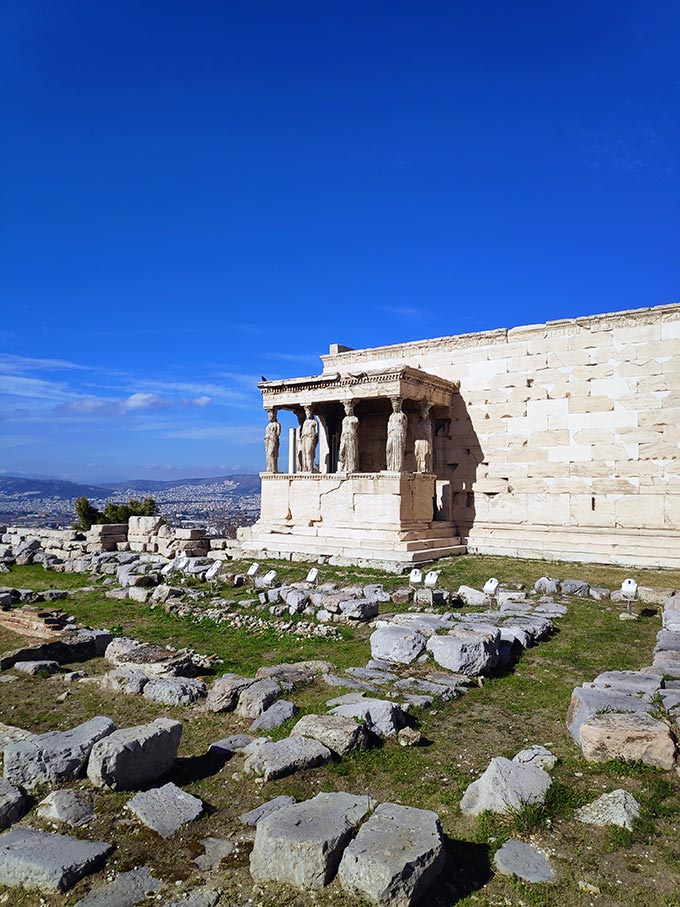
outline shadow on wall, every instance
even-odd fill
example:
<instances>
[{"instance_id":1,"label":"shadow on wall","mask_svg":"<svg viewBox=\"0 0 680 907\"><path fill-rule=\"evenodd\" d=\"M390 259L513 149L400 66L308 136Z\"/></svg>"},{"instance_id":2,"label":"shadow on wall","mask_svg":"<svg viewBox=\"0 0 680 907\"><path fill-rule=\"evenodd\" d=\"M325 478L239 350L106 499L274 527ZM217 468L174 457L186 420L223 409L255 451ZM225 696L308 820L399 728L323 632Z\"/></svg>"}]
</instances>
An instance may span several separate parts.
<instances>
[{"instance_id":1,"label":"shadow on wall","mask_svg":"<svg viewBox=\"0 0 680 907\"><path fill-rule=\"evenodd\" d=\"M455 394L450 412L450 419L435 418L435 461L437 465L437 519L452 521L456 527L456 533L465 541L474 523L476 514L473 488L480 464L485 463L485 456L469 415L462 394Z\"/></svg>"}]
</instances>

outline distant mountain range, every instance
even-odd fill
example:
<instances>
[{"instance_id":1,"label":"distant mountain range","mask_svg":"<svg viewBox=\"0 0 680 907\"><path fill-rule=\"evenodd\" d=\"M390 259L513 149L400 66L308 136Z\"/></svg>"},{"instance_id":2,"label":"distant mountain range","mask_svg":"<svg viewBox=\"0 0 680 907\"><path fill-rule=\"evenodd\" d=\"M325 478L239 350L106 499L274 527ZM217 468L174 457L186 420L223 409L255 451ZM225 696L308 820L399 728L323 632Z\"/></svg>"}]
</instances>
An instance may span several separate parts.
<instances>
[{"instance_id":1,"label":"distant mountain range","mask_svg":"<svg viewBox=\"0 0 680 907\"><path fill-rule=\"evenodd\" d=\"M0 494L9 495L20 494L43 498L70 499L83 496L90 498L103 498L125 491L150 494L168 489L184 486L220 484L226 482L234 483L233 494L238 495L258 494L260 490L260 475L237 474L205 478L189 478L164 481L143 479L100 485L83 484L57 479L40 479L24 477L0 476Z\"/></svg>"}]
</instances>

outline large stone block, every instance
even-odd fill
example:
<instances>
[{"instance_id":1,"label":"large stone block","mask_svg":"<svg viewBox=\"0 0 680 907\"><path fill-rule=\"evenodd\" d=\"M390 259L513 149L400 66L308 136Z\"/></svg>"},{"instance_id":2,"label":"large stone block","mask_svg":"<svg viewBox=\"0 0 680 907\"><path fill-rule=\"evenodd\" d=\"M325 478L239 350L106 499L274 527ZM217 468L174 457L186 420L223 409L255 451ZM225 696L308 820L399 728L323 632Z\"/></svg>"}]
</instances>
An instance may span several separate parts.
<instances>
[{"instance_id":1,"label":"large stone block","mask_svg":"<svg viewBox=\"0 0 680 907\"><path fill-rule=\"evenodd\" d=\"M611 712L594 715L582 723L580 730L579 741L584 756L588 761L603 762L617 758L629 761L640 761L651 766L670 771L675 765L676 747L668 726L665 722L657 720L646 714L624 713Z\"/></svg>"},{"instance_id":2,"label":"large stone block","mask_svg":"<svg viewBox=\"0 0 680 907\"><path fill-rule=\"evenodd\" d=\"M437 663L449 670L460 673L474 675L490 671L498 665L500 654L500 632L498 628L481 624L477 626L471 625L462 625L451 630L446 636L431 636L427 643L427 648Z\"/></svg>"},{"instance_id":3,"label":"large stone block","mask_svg":"<svg viewBox=\"0 0 680 907\"><path fill-rule=\"evenodd\" d=\"M154 782L165 775L173 767L182 734L182 724L163 717L149 724L118 730L94 746L90 755L87 770L88 777L95 786L123 790L135 789Z\"/></svg>"},{"instance_id":4,"label":"large stone block","mask_svg":"<svg viewBox=\"0 0 680 907\"><path fill-rule=\"evenodd\" d=\"M16 827L0 836L0 883L9 887L37 888L42 891L67 891L81 878L100 867L113 848L111 844L81 840L58 834L50 834L27 828Z\"/></svg>"},{"instance_id":5,"label":"large stone block","mask_svg":"<svg viewBox=\"0 0 680 907\"><path fill-rule=\"evenodd\" d=\"M517 763L502 757L495 757L478 780L469 785L463 796L460 806L463 813L476 816L485 811L504 814L520 809L527 803L542 803L552 782L550 776L540 767L530 764Z\"/></svg>"}]
</instances>

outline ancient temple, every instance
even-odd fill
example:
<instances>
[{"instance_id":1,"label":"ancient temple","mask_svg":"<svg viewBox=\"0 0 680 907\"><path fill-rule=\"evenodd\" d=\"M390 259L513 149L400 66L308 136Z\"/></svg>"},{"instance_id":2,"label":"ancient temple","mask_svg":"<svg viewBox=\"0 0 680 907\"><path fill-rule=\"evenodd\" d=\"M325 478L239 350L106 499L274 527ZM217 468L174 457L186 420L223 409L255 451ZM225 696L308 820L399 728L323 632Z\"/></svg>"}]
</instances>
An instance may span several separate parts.
<instances>
[{"instance_id":1,"label":"ancient temple","mask_svg":"<svg viewBox=\"0 0 680 907\"><path fill-rule=\"evenodd\" d=\"M387 566L403 567L464 550L442 508L437 476L442 447L436 441L449 431L453 401L458 391L457 383L402 364L391 368L261 382L259 386L270 421L266 432L267 471L262 474L262 501L260 518L250 532L240 533L245 551L292 559L323 556L338 564L383 561ZM299 427L290 431L287 472L279 472L278 451L280 432L276 417L281 410L290 410L298 419Z\"/></svg>"}]
</instances>

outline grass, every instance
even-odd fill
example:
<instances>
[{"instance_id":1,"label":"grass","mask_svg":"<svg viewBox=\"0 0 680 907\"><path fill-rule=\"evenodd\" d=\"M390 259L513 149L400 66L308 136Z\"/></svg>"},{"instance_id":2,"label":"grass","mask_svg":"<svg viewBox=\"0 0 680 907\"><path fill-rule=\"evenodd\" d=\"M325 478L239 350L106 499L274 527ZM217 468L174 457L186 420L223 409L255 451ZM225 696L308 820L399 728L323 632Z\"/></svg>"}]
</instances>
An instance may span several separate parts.
<instances>
[{"instance_id":1,"label":"grass","mask_svg":"<svg viewBox=\"0 0 680 907\"><path fill-rule=\"evenodd\" d=\"M164 713L184 721L181 760L172 779L208 804L207 815L165 843L127 821L123 808L129 794L95 793L97 819L75 835L117 842L118 848L109 866L120 869L149 864L159 878L183 883L209 880L190 862L204 836L243 838L237 815L280 793L304 799L321 790L344 790L437 811L441 817L450 857L445 875L421 904L436 907L499 907L506 904L625 907L677 907L680 888L680 785L677 776L633 763L587 764L565 731L564 720L573 687L608 669L636 669L649 662L660 620L652 606L635 622L620 622L616 603L573 600L553 637L524 653L512 669L490 678L451 703L440 703L413 716L428 744L410 749L391 741L318 769L262 785L242 773L236 758L217 771L205 762L209 742L248 728L235 714L215 715L196 709L164 709ZM105 598L105 588L74 593L62 606L84 623L106 626L147 641L188 647L222 658L221 670L252 674L261 664L320 657L341 667L364 663L369 656L368 628L344 629L342 641L290 639L269 631L254 636L206 621L198 622L164 613L163 608ZM73 684L64 703L57 699L67 686L57 678L23 677L0 688L0 720L39 731L69 727L96 714L107 714L122 727L156 718L160 708L139 697L104 694L96 684ZM545 744L559 758L545 805L521 810L506 819L486 814L476 820L462 815L458 807L464 789L485 769L492 755L508 756L533 743ZM622 569L484 557L464 557L442 562L440 584L454 592L461 583L478 587L493 574L504 583L530 586L543 573L561 578L579 577L615 589L629 572ZM254 886L247 870L248 842L243 840L239 851L210 879L225 890L225 903L234 907L248 903L286 907L357 907L358 901L344 894L336 882L312 898L284 886ZM492 873L492 852L510 836L533 841L550 853L559 877L553 886L533 886ZM619 786L629 790L641 804L641 817L630 834L583 825L574 818L578 807ZM47 573L40 567L23 567L5 575L4 584L28 588L81 588L93 583L89 576ZM11 907L71 907L92 885L85 880L66 896L8 893ZM326 700L339 693L318 682L289 693L301 714L324 711ZM322 568L322 579L362 583L380 581L390 590L404 584L404 578L369 571ZM666 588L680 585L679 572L636 571L640 584ZM308 565L275 563L281 580L303 579ZM239 602L254 596L252 590L221 586L218 595ZM26 642L0 629L0 651ZM79 665L92 675L107 669L102 660ZM295 719L271 735L285 737ZM598 895L578 887L579 882L596 887ZM30 816L28 824L45 827Z\"/></svg>"}]
</instances>

